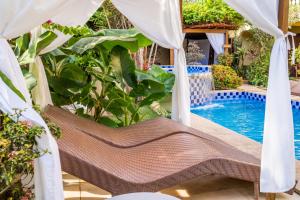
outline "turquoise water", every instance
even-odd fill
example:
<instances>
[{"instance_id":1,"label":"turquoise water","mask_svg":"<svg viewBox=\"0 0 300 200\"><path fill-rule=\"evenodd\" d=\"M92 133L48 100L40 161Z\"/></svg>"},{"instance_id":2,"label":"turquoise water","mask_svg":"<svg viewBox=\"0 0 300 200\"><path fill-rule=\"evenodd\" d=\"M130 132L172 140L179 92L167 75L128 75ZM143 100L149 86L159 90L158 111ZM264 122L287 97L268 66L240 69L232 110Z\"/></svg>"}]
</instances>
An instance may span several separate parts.
<instances>
[{"instance_id":1,"label":"turquoise water","mask_svg":"<svg viewBox=\"0 0 300 200\"><path fill-rule=\"evenodd\" d=\"M192 113L199 115L232 130L236 132L246 136L252 139L261 143L263 138L264 113L265 111L265 102L259 101L257 100L241 99L239 100L228 100L218 101L212 102L212 105L207 106L202 106L192 109ZM293 109L294 120L295 136L295 150L297 159L300 160L300 110Z\"/></svg>"}]
</instances>

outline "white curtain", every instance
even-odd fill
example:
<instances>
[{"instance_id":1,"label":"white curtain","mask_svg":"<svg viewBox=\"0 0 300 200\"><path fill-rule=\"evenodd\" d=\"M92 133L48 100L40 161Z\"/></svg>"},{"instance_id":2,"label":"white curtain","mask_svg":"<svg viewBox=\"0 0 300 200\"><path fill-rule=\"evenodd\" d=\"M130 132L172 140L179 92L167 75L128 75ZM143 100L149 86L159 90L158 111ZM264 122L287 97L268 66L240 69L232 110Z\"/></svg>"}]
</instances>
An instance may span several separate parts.
<instances>
[{"instance_id":1,"label":"white curtain","mask_svg":"<svg viewBox=\"0 0 300 200\"><path fill-rule=\"evenodd\" d=\"M25 80L22 74L21 69L15 56L7 41L8 39L12 39L29 31L57 15L57 13L62 13L72 9L76 5L82 5L82 0L57 0L47 1L33 0L29 1L19 0L2 0L0 3L0 69L22 93L26 99L26 103L18 96L0 79L0 109L6 113L13 114L15 108L25 110L22 115L22 119L30 121L45 128L46 134L37 139L38 148L43 149L47 149L50 153L42 156L34 161L35 169L34 175L35 191L35 197L39 200L59 200L63 199L63 190L59 154L56 142L52 136L42 118L32 109L30 95L26 87Z\"/></svg>"},{"instance_id":2,"label":"white curtain","mask_svg":"<svg viewBox=\"0 0 300 200\"><path fill-rule=\"evenodd\" d=\"M75 26L84 25L98 8L101 6L104 0L89 0L84 3L78 2L77 4L73 4L72 8L58 14L49 20L55 23L66 26ZM40 56L37 56L35 62L36 63L31 64L30 68L31 72L37 80L37 85L32 91L32 97L35 103L39 105L42 110L48 105L52 105L53 104L46 75L43 64L41 60ZM72 35L66 35L56 30L57 37L51 44L41 51L41 55L49 52L57 48L62 45L72 37ZM41 28L37 26L32 32L32 36L37 38L41 33Z\"/></svg>"},{"instance_id":3,"label":"white curtain","mask_svg":"<svg viewBox=\"0 0 300 200\"><path fill-rule=\"evenodd\" d=\"M225 34L223 33L206 33L206 35L216 54L217 55L224 53L225 36Z\"/></svg>"},{"instance_id":4,"label":"white curtain","mask_svg":"<svg viewBox=\"0 0 300 200\"><path fill-rule=\"evenodd\" d=\"M176 82L173 90L172 109L172 118L186 125L190 125L190 105L189 84L186 66L185 53L182 46L184 38L181 21L180 12L179 1L177 0L111 0L117 9L129 19L137 29L138 29L147 37L162 47L174 49L175 55L175 68Z\"/></svg>"},{"instance_id":5,"label":"white curtain","mask_svg":"<svg viewBox=\"0 0 300 200\"><path fill-rule=\"evenodd\" d=\"M275 193L288 191L290 189L295 185L295 164L294 141L294 137L293 120L291 104L290 90L288 68L288 58L286 38L283 32L278 27L278 0L225 0L230 6L241 14L254 25L266 32L272 35L276 38L272 51L269 72L269 76L265 115L264 134L262 153L260 186L261 192L266 192Z\"/></svg>"}]
</instances>

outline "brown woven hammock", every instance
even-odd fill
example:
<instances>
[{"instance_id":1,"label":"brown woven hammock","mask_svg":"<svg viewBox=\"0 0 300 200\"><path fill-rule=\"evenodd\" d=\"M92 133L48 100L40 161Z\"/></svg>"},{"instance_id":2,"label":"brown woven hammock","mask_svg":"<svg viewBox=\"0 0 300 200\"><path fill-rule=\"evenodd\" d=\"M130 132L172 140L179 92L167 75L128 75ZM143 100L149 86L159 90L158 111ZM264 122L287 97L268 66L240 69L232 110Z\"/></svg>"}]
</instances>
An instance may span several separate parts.
<instances>
[{"instance_id":1,"label":"brown woven hammock","mask_svg":"<svg viewBox=\"0 0 300 200\"><path fill-rule=\"evenodd\" d=\"M80 118L64 110L54 107L48 107L44 113L47 118L61 127L63 134L62 138L58 140L61 160L63 170L112 193L113 195L134 192L154 192L180 184L199 177L215 174L248 181L253 182L255 186L255 198L258 199L259 192L258 186L260 171L259 160L251 155L242 152L214 137L194 129L187 127L168 119L160 118L143 122L129 127L113 129L96 123L89 120Z\"/></svg>"}]
</instances>

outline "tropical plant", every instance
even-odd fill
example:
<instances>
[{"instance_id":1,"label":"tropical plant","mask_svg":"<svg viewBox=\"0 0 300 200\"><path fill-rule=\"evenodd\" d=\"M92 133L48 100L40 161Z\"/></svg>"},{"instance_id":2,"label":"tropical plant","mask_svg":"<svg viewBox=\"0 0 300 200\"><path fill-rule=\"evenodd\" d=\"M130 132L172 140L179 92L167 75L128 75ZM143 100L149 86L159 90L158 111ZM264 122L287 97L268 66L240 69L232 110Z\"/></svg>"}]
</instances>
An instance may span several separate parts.
<instances>
[{"instance_id":1,"label":"tropical plant","mask_svg":"<svg viewBox=\"0 0 300 200\"><path fill-rule=\"evenodd\" d=\"M240 26L244 21L243 17L238 13L232 9L222 0L197 0L195 1L184 1L183 4L183 18L184 24L190 25L201 24L222 23L236 26Z\"/></svg>"},{"instance_id":2,"label":"tropical plant","mask_svg":"<svg viewBox=\"0 0 300 200\"><path fill-rule=\"evenodd\" d=\"M232 89L236 89L238 87L242 84L242 78L240 78L234 70L229 66L218 65L214 65L212 68L213 77L215 89L220 90Z\"/></svg>"},{"instance_id":3,"label":"tropical plant","mask_svg":"<svg viewBox=\"0 0 300 200\"><path fill-rule=\"evenodd\" d=\"M134 53L140 48L148 46L152 43L135 29L123 30L113 30L103 30L94 34L71 39L67 45L43 56L44 62L53 100L55 104L60 106L67 105L73 105L78 115L90 118L100 123L113 127L127 126L146 119L150 117L157 116L159 112L152 107L153 103L158 101L170 93L174 83L174 75L168 73L161 69L157 66L153 66L149 71L144 71L137 69L130 53Z\"/></svg>"},{"instance_id":4,"label":"tropical plant","mask_svg":"<svg viewBox=\"0 0 300 200\"><path fill-rule=\"evenodd\" d=\"M43 49L49 45L57 38L57 36L54 32L49 30L50 31L46 31L36 38L33 38L30 33L27 33L21 36L14 40L10 41L10 43L14 50L14 52L18 60L18 61L22 68L22 71L26 81L27 87L29 90L33 89L36 85L36 79L32 74L29 69L29 64L34 63L36 57L41 51ZM6 79L4 73L3 75L0 71L0 76L2 79ZM7 79L6 84L9 84L9 79L8 81ZM17 94L21 97L23 95L19 94Z\"/></svg>"}]
</instances>

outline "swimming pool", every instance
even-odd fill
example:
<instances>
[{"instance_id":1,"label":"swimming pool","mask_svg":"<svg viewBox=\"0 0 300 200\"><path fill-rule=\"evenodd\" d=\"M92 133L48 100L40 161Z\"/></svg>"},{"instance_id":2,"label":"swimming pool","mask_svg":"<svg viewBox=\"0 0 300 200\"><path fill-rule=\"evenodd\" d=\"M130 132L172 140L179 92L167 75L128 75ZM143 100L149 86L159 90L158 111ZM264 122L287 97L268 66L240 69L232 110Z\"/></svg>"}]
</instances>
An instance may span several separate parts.
<instances>
[{"instance_id":1,"label":"swimming pool","mask_svg":"<svg viewBox=\"0 0 300 200\"><path fill-rule=\"evenodd\" d=\"M225 92L221 93L217 93L210 105L201 105L197 107L192 107L191 112L208 119L223 126L232 130L238 133L246 136L256 141L261 143L263 138L263 132L265 105L265 96L263 95L247 92ZM295 150L297 159L300 160L300 103L296 101L292 101L293 109L294 120L295 136Z\"/></svg>"}]
</instances>

